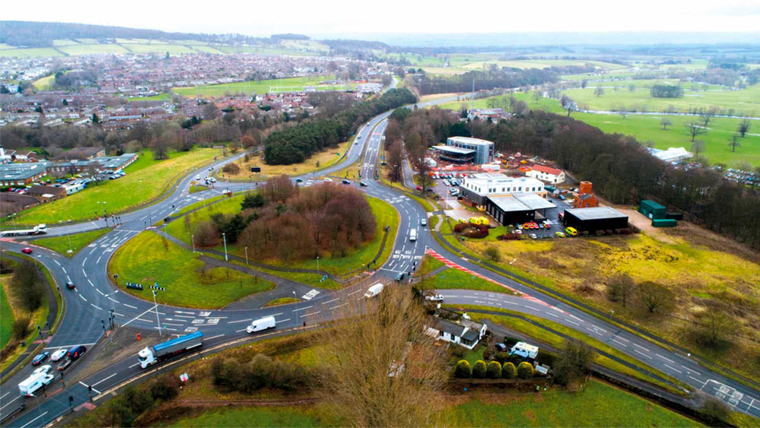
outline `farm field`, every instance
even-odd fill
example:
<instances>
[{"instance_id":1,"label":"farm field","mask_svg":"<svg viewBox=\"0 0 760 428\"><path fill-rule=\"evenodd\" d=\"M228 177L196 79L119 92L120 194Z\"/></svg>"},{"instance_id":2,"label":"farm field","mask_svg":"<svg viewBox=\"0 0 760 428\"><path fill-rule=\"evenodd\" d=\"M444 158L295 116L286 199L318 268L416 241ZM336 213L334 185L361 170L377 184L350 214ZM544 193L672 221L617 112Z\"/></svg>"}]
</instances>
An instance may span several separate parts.
<instances>
[{"instance_id":1,"label":"farm field","mask_svg":"<svg viewBox=\"0 0 760 428\"><path fill-rule=\"evenodd\" d=\"M33 244L48 248L61 254L67 257L72 257L83 248L113 229L107 228L103 228L71 235L37 239L33 241ZM71 249L72 253L66 252Z\"/></svg>"},{"instance_id":2,"label":"farm field","mask_svg":"<svg viewBox=\"0 0 760 428\"><path fill-rule=\"evenodd\" d=\"M82 44L82 45L61 46L57 48L68 55L74 56L79 55L109 54L112 53L128 53L129 50L117 44L92 44L86 45Z\"/></svg>"},{"instance_id":3,"label":"farm field","mask_svg":"<svg viewBox=\"0 0 760 428\"><path fill-rule=\"evenodd\" d=\"M524 69L534 68L541 69L557 66L571 66L589 64L597 66L600 70L609 71L625 69L627 66L599 61L587 60L545 60L541 59L521 60L498 60L498 55L479 54L461 55L454 54L449 57L449 67L445 67L445 57L423 57L421 60L416 57L408 57L414 66L423 68L426 73L437 75L454 75L463 73L474 70L482 70L487 68L494 64L500 68L505 67Z\"/></svg>"},{"instance_id":4,"label":"farm field","mask_svg":"<svg viewBox=\"0 0 760 428\"><path fill-rule=\"evenodd\" d=\"M5 57L15 57L19 58L40 57L55 57L64 56L62 53L53 48L24 48L20 49L15 48L11 49L4 49L0 50L0 56Z\"/></svg>"},{"instance_id":5,"label":"farm field","mask_svg":"<svg viewBox=\"0 0 760 428\"><path fill-rule=\"evenodd\" d=\"M78 221L94 218L96 210L100 216L105 209L109 213L117 213L147 202L159 196L175 180L191 169L205 164L220 153L216 150L207 147L186 152L171 152L168 160L154 161L149 150L141 152L140 158L126 169L126 176L116 180L109 180L59 200L32 208L19 214L15 221L22 224L38 224L42 223L53 224L63 221Z\"/></svg>"},{"instance_id":6,"label":"farm field","mask_svg":"<svg viewBox=\"0 0 760 428\"><path fill-rule=\"evenodd\" d=\"M295 176L310 173L318 173L318 170L331 166L341 159L345 151L350 148L353 140L341 143L335 148L329 148L321 152L314 154L303 162L298 164L284 165L268 165L264 163L259 155L250 155L248 162L243 158L235 162L240 168L240 173L236 175L232 175L218 171L219 174L223 174L225 178L234 181L264 181L269 178L284 175ZM251 173L250 168L255 166L261 168L261 173Z\"/></svg>"},{"instance_id":7,"label":"farm field","mask_svg":"<svg viewBox=\"0 0 760 428\"><path fill-rule=\"evenodd\" d=\"M173 88L173 92L179 95L189 97L202 96L200 97L215 96L223 96L227 93L237 93L237 92L261 94L270 92L270 86L277 86L293 88L297 90L301 90L306 86L313 86L318 87L319 82L334 79L334 76L316 76L312 77L302 77L256 81L236 82L235 83L178 88ZM318 89L325 90L333 88L333 86L325 86Z\"/></svg>"},{"instance_id":8,"label":"farm field","mask_svg":"<svg viewBox=\"0 0 760 428\"><path fill-rule=\"evenodd\" d=\"M148 231L139 234L117 250L109 263L109 274L118 274L118 286L124 291L141 298L150 299L152 295L146 286L156 283L167 288L167 292L157 294L158 303L188 307L221 308L245 296L273 288L273 284L265 280L223 267L213 267L200 260L200 255L194 253L166 240L158 234ZM125 288L126 281L143 284L145 289L141 291Z\"/></svg>"}]
</instances>

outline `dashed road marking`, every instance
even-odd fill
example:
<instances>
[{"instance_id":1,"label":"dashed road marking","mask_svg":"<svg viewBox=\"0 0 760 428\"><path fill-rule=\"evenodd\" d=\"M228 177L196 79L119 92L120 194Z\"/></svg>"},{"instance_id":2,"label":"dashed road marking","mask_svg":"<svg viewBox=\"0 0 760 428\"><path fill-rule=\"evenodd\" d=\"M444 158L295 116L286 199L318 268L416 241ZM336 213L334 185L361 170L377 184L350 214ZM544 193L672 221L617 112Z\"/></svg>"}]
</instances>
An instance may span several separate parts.
<instances>
[{"instance_id":1,"label":"dashed road marking","mask_svg":"<svg viewBox=\"0 0 760 428\"><path fill-rule=\"evenodd\" d=\"M652 358L652 357L639 351L636 349L634 349L634 353L635 352L651 360Z\"/></svg>"},{"instance_id":2,"label":"dashed road marking","mask_svg":"<svg viewBox=\"0 0 760 428\"><path fill-rule=\"evenodd\" d=\"M683 373L679 370L674 368L667 364L664 364L664 366L680 374L682 374Z\"/></svg>"},{"instance_id":3,"label":"dashed road marking","mask_svg":"<svg viewBox=\"0 0 760 428\"><path fill-rule=\"evenodd\" d=\"M88 300L80 293L77 294L86 302Z\"/></svg>"},{"instance_id":4,"label":"dashed road marking","mask_svg":"<svg viewBox=\"0 0 760 428\"><path fill-rule=\"evenodd\" d=\"M675 364L675 362L674 361L667 358L657 353L654 355L656 355L660 358L665 360L673 364Z\"/></svg>"}]
</instances>

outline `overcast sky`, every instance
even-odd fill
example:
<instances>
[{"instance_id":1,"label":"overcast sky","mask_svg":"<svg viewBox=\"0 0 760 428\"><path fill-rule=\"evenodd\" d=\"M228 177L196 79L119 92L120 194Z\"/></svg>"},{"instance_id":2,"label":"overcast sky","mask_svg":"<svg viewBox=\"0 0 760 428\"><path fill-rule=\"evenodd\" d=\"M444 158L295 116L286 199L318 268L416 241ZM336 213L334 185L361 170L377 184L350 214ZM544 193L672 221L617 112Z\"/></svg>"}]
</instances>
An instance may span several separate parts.
<instances>
[{"instance_id":1,"label":"overcast sky","mask_svg":"<svg viewBox=\"0 0 760 428\"><path fill-rule=\"evenodd\" d=\"M167 31L215 33L241 33L251 35L265 35L288 32L306 34L449 33L574 32L668 31L679 32L757 32L760 27L760 0L640 0L631 2L592 0L537 0L527 1L505 0L468 1L456 0L388 0L371 2L356 0L236 0L216 1L132 0L124 2L80 0L38 0L18 10L34 11L12 17L6 15L3 19L68 22L156 29Z\"/></svg>"}]
</instances>

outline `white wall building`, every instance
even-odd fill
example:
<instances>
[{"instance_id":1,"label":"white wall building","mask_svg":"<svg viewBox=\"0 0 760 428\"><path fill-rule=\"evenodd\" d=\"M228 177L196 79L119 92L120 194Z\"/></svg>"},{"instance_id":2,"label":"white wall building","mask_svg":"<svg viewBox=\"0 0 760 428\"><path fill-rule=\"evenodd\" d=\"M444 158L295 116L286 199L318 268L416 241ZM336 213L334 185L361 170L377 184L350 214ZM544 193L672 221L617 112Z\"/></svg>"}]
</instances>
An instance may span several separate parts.
<instances>
[{"instance_id":1,"label":"white wall building","mask_svg":"<svg viewBox=\"0 0 760 428\"><path fill-rule=\"evenodd\" d=\"M565 182L565 173L559 169L541 165L534 165L531 170L526 173L526 176L538 179L552 184L557 184Z\"/></svg>"},{"instance_id":2,"label":"white wall building","mask_svg":"<svg viewBox=\"0 0 760 428\"><path fill-rule=\"evenodd\" d=\"M538 179L526 177L510 177L502 174L484 173L479 174L474 174L470 177L465 178L460 188L463 195L470 201L478 205L485 205L486 201L489 196L502 196L526 193L533 193L543 196L546 192L544 183Z\"/></svg>"}]
</instances>

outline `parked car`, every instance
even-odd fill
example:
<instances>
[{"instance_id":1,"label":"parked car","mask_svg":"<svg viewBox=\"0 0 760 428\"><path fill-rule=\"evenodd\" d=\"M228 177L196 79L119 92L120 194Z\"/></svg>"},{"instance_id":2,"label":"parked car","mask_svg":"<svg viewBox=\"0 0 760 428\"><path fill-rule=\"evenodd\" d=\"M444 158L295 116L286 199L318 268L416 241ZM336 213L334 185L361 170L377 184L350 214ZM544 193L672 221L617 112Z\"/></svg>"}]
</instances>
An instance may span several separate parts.
<instances>
[{"instance_id":1,"label":"parked car","mask_svg":"<svg viewBox=\"0 0 760 428\"><path fill-rule=\"evenodd\" d=\"M49 354L49 352L42 352L34 357L31 363L33 366L40 365L44 360L48 358Z\"/></svg>"},{"instance_id":2,"label":"parked car","mask_svg":"<svg viewBox=\"0 0 760 428\"><path fill-rule=\"evenodd\" d=\"M302 183L305 181L301 178L296 178L295 182L298 183Z\"/></svg>"},{"instance_id":3,"label":"parked car","mask_svg":"<svg viewBox=\"0 0 760 428\"><path fill-rule=\"evenodd\" d=\"M22 249L21 252L25 254L32 254L33 250L32 249L27 247Z\"/></svg>"},{"instance_id":4,"label":"parked car","mask_svg":"<svg viewBox=\"0 0 760 428\"><path fill-rule=\"evenodd\" d=\"M547 229L551 229L551 224L547 222L545 224L544 222L544 227Z\"/></svg>"},{"instance_id":5,"label":"parked car","mask_svg":"<svg viewBox=\"0 0 760 428\"><path fill-rule=\"evenodd\" d=\"M536 234L530 234L529 236L533 239L537 239L538 238Z\"/></svg>"},{"instance_id":6,"label":"parked car","mask_svg":"<svg viewBox=\"0 0 760 428\"><path fill-rule=\"evenodd\" d=\"M522 235L522 230L521 230L517 229L519 230L514 230L514 232L513 233L517 235Z\"/></svg>"},{"instance_id":7,"label":"parked car","mask_svg":"<svg viewBox=\"0 0 760 428\"><path fill-rule=\"evenodd\" d=\"M422 187L418 185L416 186L416 190L420 190L421 192L422 188Z\"/></svg>"},{"instance_id":8,"label":"parked car","mask_svg":"<svg viewBox=\"0 0 760 428\"><path fill-rule=\"evenodd\" d=\"M426 300L434 302L443 302L445 296L438 294L434 295L429 295L425 297L427 299Z\"/></svg>"},{"instance_id":9,"label":"parked car","mask_svg":"<svg viewBox=\"0 0 760 428\"><path fill-rule=\"evenodd\" d=\"M578 235L578 231L574 228L572 227L568 227L565 229L565 233L568 235L572 236L576 236Z\"/></svg>"},{"instance_id":10,"label":"parked car","mask_svg":"<svg viewBox=\"0 0 760 428\"><path fill-rule=\"evenodd\" d=\"M564 238L566 235L562 232L558 231L554 233L556 234L555 235L560 238Z\"/></svg>"},{"instance_id":11,"label":"parked car","mask_svg":"<svg viewBox=\"0 0 760 428\"><path fill-rule=\"evenodd\" d=\"M32 376L43 374L47 375L48 373L49 375L52 370L52 366L50 365L45 365L39 367L33 371Z\"/></svg>"},{"instance_id":12,"label":"parked car","mask_svg":"<svg viewBox=\"0 0 760 428\"><path fill-rule=\"evenodd\" d=\"M54 352L51 356L51 361L55 362L60 360L67 354L68 350L66 349L58 349L60 350Z\"/></svg>"},{"instance_id":13,"label":"parked car","mask_svg":"<svg viewBox=\"0 0 760 428\"><path fill-rule=\"evenodd\" d=\"M507 351L507 347L505 344L501 343L496 343L495 346L497 352L505 352Z\"/></svg>"}]
</instances>

